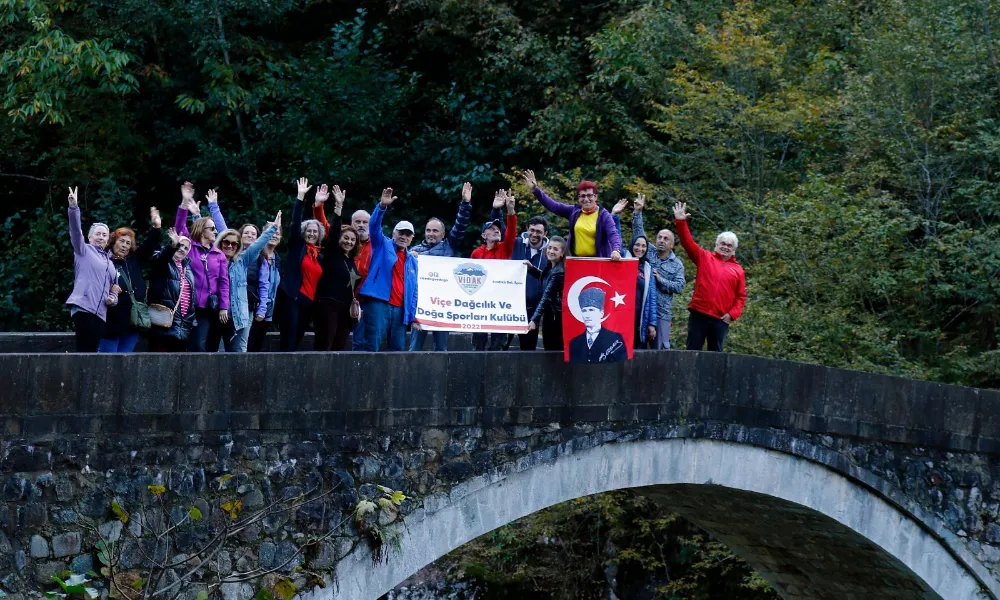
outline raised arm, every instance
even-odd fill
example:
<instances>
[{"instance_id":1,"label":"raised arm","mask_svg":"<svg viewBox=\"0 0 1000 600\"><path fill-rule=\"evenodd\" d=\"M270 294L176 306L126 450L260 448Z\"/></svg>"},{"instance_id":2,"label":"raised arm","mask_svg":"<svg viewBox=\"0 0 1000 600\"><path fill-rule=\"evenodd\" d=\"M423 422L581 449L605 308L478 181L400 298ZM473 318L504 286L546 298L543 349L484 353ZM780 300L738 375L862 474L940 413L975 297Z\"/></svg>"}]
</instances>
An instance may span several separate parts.
<instances>
[{"instance_id":1,"label":"raised arm","mask_svg":"<svg viewBox=\"0 0 1000 600\"><path fill-rule=\"evenodd\" d=\"M175 222L174 227L177 233L182 236L191 237L187 226L188 210L189 202L193 202L194 192L193 184L186 182L181 186L182 200L175 216Z\"/></svg>"},{"instance_id":2,"label":"raised arm","mask_svg":"<svg viewBox=\"0 0 1000 600\"><path fill-rule=\"evenodd\" d=\"M329 239L331 230L330 222L327 219L325 213L325 203L329 197L330 193L327 185L323 184L317 189L312 209L313 218L320 222Z\"/></svg>"},{"instance_id":3,"label":"raised arm","mask_svg":"<svg viewBox=\"0 0 1000 600\"><path fill-rule=\"evenodd\" d=\"M221 232L227 230L228 228L218 203L218 193L214 190L209 190L206 195L211 216L216 225L218 231Z\"/></svg>"},{"instance_id":4,"label":"raised arm","mask_svg":"<svg viewBox=\"0 0 1000 600\"><path fill-rule=\"evenodd\" d=\"M72 247L76 255L84 255L86 241L85 241L82 229L82 223L80 211L77 198L78 188L69 188L68 203L68 212L69 230Z\"/></svg>"},{"instance_id":5,"label":"raised arm","mask_svg":"<svg viewBox=\"0 0 1000 600\"><path fill-rule=\"evenodd\" d=\"M463 184L462 194L462 198L456 218L448 237L450 243L457 252L457 247L463 239L471 218L471 198L472 190L471 183L467 182Z\"/></svg>"},{"instance_id":6,"label":"raised arm","mask_svg":"<svg viewBox=\"0 0 1000 600\"><path fill-rule=\"evenodd\" d=\"M300 178L297 182L297 198L293 208L292 219L289 234L289 238L288 257L296 256L298 251L304 243L301 233L301 227L303 219L304 205L304 199L308 190L311 189L306 178Z\"/></svg>"},{"instance_id":7,"label":"raised arm","mask_svg":"<svg viewBox=\"0 0 1000 600\"><path fill-rule=\"evenodd\" d=\"M549 197L538 185L533 171L529 170L524 170L523 175L526 184L538 201L550 212L558 216L569 218L574 210L574 206L560 203Z\"/></svg>"},{"instance_id":8,"label":"raised arm","mask_svg":"<svg viewBox=\"0 0 1000 600\"><path fill-rule=\"evenodd\" d=\"M382 232L382 222L388 207L398 198L392 195L393 191L391 187L384 189L379 203L372 214L369 223L369 238L373 255L386 244L388 239Z\"/></svg>"},{"instance_id":9,"label":"raised arm","mask_svg":"<svg viewBox=\"0 0 1000 600\"><path fill-rule=\"evenodd\" d=\"M512 195L507 197L506 206L507 204L506 230L511 233L505 236L500 243L501 247L501 257L505 259L510 259L517 239L517 217L515 207L515 199Z\"/></svg>"},{"instance_id":10,"label":"raised arm","mask_svg":"<svg viewBox=\"0 0 1000 600\"><path fill-rule=\"evenodd\" d=\"M632 240L634 240L641 235L649 239L645 232L643 214L644 205L646 197L642 194L638 194L636 199L633 204L632 233Z\"/></svg>"},{"instance_id":11,"label":"raised arm","mask_svg":"<svg viewBox=\"0 0 1000 600\"><path fill-rule=\"evenodd\" d=\"M686 203L677 202L674 208L675 221L677 228L679 238L682 246L685 250L692 262L698 265L706 251L699 246L693 238L690 232L687 219L690 215L686 213Z\"/></svg>"},{"instance_id":12,"label":"raised arm","mask_svg":"<svg viewBox=\"0 0 1000 600\"><path fill-rule=\"evenodd\" d=\"M274 222L268 223L264 231L255 242L240 254L239 259L241 263L245 268L249 268L249 265L257 260L261 252L274 236L280 228L281 218L281 210L276 215Z\"/></svg>"}]
</instances>

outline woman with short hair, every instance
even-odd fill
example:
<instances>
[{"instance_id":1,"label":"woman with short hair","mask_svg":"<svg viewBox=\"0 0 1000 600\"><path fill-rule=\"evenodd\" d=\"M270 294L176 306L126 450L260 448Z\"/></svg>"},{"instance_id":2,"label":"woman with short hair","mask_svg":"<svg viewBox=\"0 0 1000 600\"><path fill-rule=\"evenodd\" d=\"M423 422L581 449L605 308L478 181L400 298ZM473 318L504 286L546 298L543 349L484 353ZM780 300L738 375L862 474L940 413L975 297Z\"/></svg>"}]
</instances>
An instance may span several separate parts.
<instances>
[{"instance_id":1,"label":"woman with short hair","mask_svg":"<svg viewBox=\"0 0 1000 600\"><path fill-rule=\"evenodd\" d=\"M303 221L304 201L307 192L312 188L305 177L297 180L297 196L292 215L292 221L289 234L290 238L278 296L280 324L280 351L296 351L313 316L316 288L323 272L320 257L320 244L325 234L324 228L317 220L313 219Z\"/></svg>"},{"instance_id":2,"label":"woman with short hair","mask_svg":"<svg viewBox=\"0 0 1000 600\"><path fill-rule=\"evenodd\" d=\"M96 352L103 335L108 307L117 305L120 289L117 284L118 274L106 249L110 232L108 226L102 223L95 223L91 226L85 242L78 202L78 188L69 188L68 205L69 232L74 254L74 279L73 290L66 301L75 327L76 352Z\"/></svg>"}]
</instances>

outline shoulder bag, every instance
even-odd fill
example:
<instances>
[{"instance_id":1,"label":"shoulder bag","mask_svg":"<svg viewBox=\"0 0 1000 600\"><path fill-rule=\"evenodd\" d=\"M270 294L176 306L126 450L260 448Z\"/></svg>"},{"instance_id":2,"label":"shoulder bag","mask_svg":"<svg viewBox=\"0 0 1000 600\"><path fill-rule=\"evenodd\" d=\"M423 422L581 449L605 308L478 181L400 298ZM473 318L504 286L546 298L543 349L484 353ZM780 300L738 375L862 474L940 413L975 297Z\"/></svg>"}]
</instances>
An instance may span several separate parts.
<instances>
[{"instance_id":1,"label":"shoulder bag","mask_svg":"<svg viewBox=\"0 0 1000 600\"><path fill-rule=\"evenodd\" d=\"M134 288L131 283L128 273L128 267L127 263L123 265L122 273L131 302L130 319L130 324L138 330L145 331L149 329L151 325L151 319L147 304L136 299L134 292Z\"/></svg>"}]
</instances>

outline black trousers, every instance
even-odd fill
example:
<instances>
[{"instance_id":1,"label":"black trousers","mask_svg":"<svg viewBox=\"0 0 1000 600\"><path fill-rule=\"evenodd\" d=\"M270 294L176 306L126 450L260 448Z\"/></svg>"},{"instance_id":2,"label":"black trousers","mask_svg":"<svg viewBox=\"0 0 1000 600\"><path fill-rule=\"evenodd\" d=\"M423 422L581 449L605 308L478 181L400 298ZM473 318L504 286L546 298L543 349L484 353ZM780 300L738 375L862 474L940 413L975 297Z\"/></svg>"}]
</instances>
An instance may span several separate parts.
<instances>
[{"instance_id":1,"label":"black trousers","mask_svg":"<svg viewBox=\"0 0 1000 600\"><path fill-rule=\"evenodd\" d=\"M96 353L105 328L105 321L93 314L79 309L72 317L75 327L75 343L77 352Z\"/></svg>"},{"instance_id":2,"label":"black trousers","mask_svg":"<svg viewBox=\"0 0 1000 600\"><path fill-rule=\"evenodd\" d=\"M521 351L536 351L539 334L539 329L537 328L524 334L518 334L519 344ZM527 306L527 315L529 319L532 317L538 305L534 306Z\"/></svg>"},{"instance_id":3,"label":"black trousers","mask_svg":"<svg viewBox=\"0 0 1000 600\"><path fill-rule=\"evenodd\" d=\"M258 321L254 320L252 324L248 339L248 352L262 352L266 341L266 337L271 325L271 321Z\"/></svg>"},{"instance_id":4,"label":"black trousers","mask_svg":"<svg viewBox=\"0 0 1000 600\"><path fill-rule=\"evenodd\" d=\"M357 322L350 318L350 303L343 303L328 298L317 300L314 307L315 319L315 340L314 351L351 351L349 336Z\"/></svg>"},{"instance_id":5,"label":"black trousers","mask_svg":"<svg viewBox=\"0 0 1000 600\"><path fill-rule=\"evenodd\" d=\"M314 302L299 292L296 298L291 297L283 291L279 291L277 301L276 312L279 318L280 340L280 352L293 352L297 350L312 319Z\"/></svg>"},{"instance_id":6,"label":"black trousers","mask_svg":"<svg viewBox=\"0 0 1000 600\"><path fill-rule=\"evenodd\" d=\"M563 338L563 330L562 326L561 313L556 313L546 312L542 318L542 328L544 332L543 339L543 348L547 351L563 351L564 347Z\"/></svg>"},{"instance_id":7,"label":"black trousers","mask_svg":"<svg viewBox=\"0 0 1000 600\"><path fill-rule=\"evenodd\" d=\"M472 334L472 346L475 351L503 351L508 338L508 334L492 333L484 333L478 332Z\"/></svg>"},{"instance_id":8,"label":"black trousers","mask_svg":"<svg viewBox=\"0 0 1000 600\"><path fill-rule=\"evenodd\" d=\"M707 350L721 352L730 326L722 320L697 311L689 310L689 316L687 340L687 350L701 350L707 339Z\"/></svg>"}]
</instances>

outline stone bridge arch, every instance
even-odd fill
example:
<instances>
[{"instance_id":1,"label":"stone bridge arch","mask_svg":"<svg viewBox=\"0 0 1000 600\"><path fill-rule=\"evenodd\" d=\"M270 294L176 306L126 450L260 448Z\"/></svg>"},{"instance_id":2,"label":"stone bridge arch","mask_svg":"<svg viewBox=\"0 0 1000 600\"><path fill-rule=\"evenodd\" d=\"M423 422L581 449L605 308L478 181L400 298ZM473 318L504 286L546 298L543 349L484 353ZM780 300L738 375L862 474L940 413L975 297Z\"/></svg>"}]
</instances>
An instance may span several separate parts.
<instances>
[{"instance_id":1,"label":"stone bridge arch","mask_svg":"<svg viewBox=\"0 0 1000 600\"><path fill-rule=\"evenodd\" d=\"M877 599L929 599L962 600L998 598L998 585L986 569L936 517L915 505L908 505L887 483L856 467L844 468L836 453L799 442L781 450L723 439L685 437L606 443L594 440L547 449L455 486L449 495L428 498L400 530L400 548L391 552L388 563L372 569L368 551L358 550L341 560L336 571L336 584L305 595L308 600L374 600L441 556L496 528L553 505L584 496L620 489L633 489L678 512L732 548L777 589L783 598L816 600Z\"/></svg>"}]
</instances>

